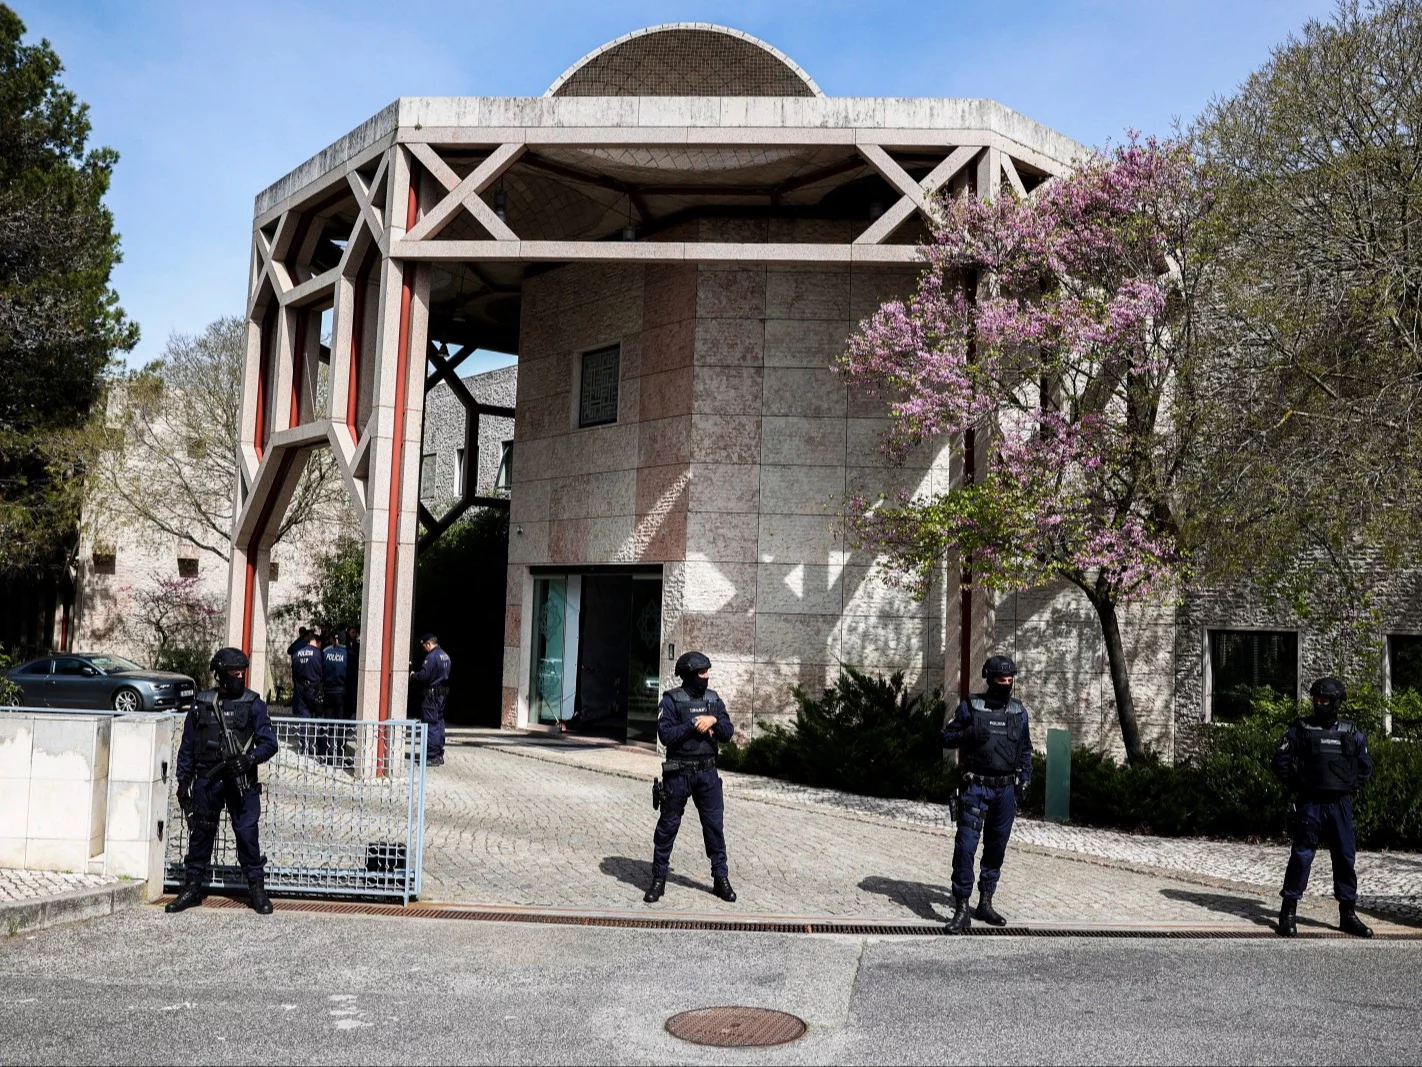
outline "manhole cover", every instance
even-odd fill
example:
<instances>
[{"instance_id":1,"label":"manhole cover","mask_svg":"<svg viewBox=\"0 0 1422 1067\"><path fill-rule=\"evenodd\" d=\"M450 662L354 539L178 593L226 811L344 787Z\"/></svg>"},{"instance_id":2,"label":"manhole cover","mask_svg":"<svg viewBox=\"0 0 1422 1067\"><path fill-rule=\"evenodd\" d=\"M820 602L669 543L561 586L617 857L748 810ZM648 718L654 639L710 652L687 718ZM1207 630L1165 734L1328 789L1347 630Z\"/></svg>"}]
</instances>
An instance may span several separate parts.
<instances>
[{"instance_id":1,"label":"manhole cover","mask_svg":"<svg viewBox=\"0 0 1422 1067\"><path fill-rule=\"evenodd\" d=\"M806 1031L807 1023L792 1015L778 1011L753 1007L725 1006L692 1010L677 1014L667 1021L666 1028L673 1036L697 1044L722 1047L766 1047L784 1044L800 1038Z\"/></svg>"}]
</instances>

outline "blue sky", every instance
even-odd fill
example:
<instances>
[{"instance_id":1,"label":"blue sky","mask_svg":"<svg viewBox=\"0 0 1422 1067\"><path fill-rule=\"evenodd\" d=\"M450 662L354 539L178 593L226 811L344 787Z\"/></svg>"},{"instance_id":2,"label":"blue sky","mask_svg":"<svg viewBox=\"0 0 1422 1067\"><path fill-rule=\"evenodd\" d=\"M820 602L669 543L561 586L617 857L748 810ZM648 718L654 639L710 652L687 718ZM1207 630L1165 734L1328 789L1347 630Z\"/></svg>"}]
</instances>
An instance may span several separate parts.
<instances>
[{"instance_id":1,"label":"blue sky","mask_svg":"<svg viewBox=\"0 0 1422 1067\"><path fill-rule=\"evenodd\" d=\"M31 39L49 38L67 67L64 81L91 105L95 140L121 152L110 198L125 253L113 283L144 336L129 362L138 365L158 355L171 332L194 332L222 314L240 311L245 289L254 194L400 95L540 95L567 66L606 41L640 27L673 21L707 21L733 26L769 41L804 67L828 95L990 97L1090 145L1119 137L1127 127L1165 134L1176 117L1189 118L1215 95L1228 93L1310 16L1328 14L1333 0L1135 0L991 3L860 0L853 2L540 2L536 0L409 0L403 3L173 0L8 0L27 24Z\"/></svg>"}]
</instances>

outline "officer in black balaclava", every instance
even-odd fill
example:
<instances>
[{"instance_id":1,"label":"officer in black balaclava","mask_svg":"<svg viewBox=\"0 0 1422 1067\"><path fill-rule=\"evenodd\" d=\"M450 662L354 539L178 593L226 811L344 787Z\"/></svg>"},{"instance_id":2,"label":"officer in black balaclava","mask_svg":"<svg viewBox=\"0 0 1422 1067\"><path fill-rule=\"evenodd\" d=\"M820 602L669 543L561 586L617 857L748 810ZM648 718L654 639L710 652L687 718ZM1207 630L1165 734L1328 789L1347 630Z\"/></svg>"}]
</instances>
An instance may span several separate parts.
<instances>
[{"instance_id":1,"label":"officer in black balaclava","mask_svg":"<svg viewBox=\"0 0 1422 1067\"><path fill-rule=\"evenodd\" d=\"M250 907L262 915L273 911L265 890L265 857L261 855L258 837L260 795L256 767L276 754L279 745L264 702L244 681L249 659L241 650L229 647L217 651L210 664L217 687L198 694L185 719L176 765L179 801L189 825L189 846L185 861L185 884L165 910L171 914L201 903L221 813L225 805L231 821L238 859L248 883Z\"/></svg>"},{"instance_id":2,"label":"officer in black balaclava","mask_svg":"<svg viewBox=\"0 0 1422 1067\"><path fill-rule=\"evenodd\" d=\"M989 656L982 670L987 691L963 700L942 733L944 746L959 749L963 783L958 796L958 820L953 858L952 889L956 910L946 929L950 933L965 933L972 925L968 906L973 882L975 852L981 838L983 849L979 879L979 903L971 916L998 927L1007 924L992 903L1018 805L1025 797L1032 773L1032 748L1027 707L1011 695L1018 668L1007 656Z\"/></svg>"},{"instance_id":3,"label":"officer in black balaclava","mask_svg":"<svg viewBox=\"0 0 1422 1067\"><path fill-rule=\"evenodd\" d=\"M730 741L735 731L723 700L707 686L711 660L695 650L681 655L674 668L682 686L664 693L658 707L658 738L666 748L660 816L655 830L652 881L643 898L652 904L664 894L672 851L688 798L694 801L701 821L706 854L710 860L714 895L733 903L737 898L729 880L723 822L724 808L722 784L715 766L719 742Z\"/></svg>"},{"instance_id":4,"label":"officer in black balaclava","mask_svg":"<svg viewBox=\"0 0 1422 1067\"><path fill-rule=\"evenodd\" d=\"M1341 931L1363 937L1372 937L1372 930L1356 916L1357 887L1355 833L1351 794L1368 781L1374 769L1363 734L1352 722L1340 719L1341 704L1346 698L1345 686L1335 678L1327 677L1316 680L1311 688L1312 714L1290 726L1273 758L1272 769L1296 795L1291 811L1292 848L1284 879L1278 934L1296 937L1296 905L1306 889L1314 856L1320 843L1328 847L1332 860L1335 897L1338 901Z\"/></svg>"}]
</instances>

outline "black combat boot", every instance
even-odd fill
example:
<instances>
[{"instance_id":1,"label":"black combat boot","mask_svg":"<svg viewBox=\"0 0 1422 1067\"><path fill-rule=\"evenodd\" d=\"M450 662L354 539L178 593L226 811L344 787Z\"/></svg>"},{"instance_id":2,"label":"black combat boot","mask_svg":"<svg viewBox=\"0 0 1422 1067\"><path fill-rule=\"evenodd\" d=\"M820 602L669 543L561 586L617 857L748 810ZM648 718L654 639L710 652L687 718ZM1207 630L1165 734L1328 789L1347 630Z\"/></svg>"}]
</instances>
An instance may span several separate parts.
<instances>
[{"instance_id":1,"label":"black combat boot","mask_svg":"<svg viewBox=\"0 0 1422 1067\"><path fill-rule=\"evenodd\" d=\"M657 876L653 878L649 887L644 894L644 902L649 903L654 903L662 897L665 891L666 885L666 881L665 877Z\"/></svg>"},{"instance_id":2,"label":"black combat boot","mask_svg":"<svg viewBox=\"0 0 1422 1067\"><path fill-rule=\"evenodd\" d=\"M1355 911L1356 905L1354 901L1339 901L1340 927L1341 931L1355 936L1368 938L1373 936L1373 930L1358 918Z\"/></svg>"},{"instance_id":3,"label":"black combat boot","mask_svg":"<svg viewBox=\"0 0 1422 1067\"><path fill-rule=\"evenodd\" d=\"M174 899L165 906L165 913L177 913L201 903L205 895L203 887L200 883L190 882L182 887Z\"/></svg>"},{"instance_id":4,"label":"black combat boot","mask_svg":"<svg viewBox=\"0 0 1422 1067\"><path fill-rule=\"evenodd\" d=\"M736 901L737 896L730 882L728 877L713 877L713 894L724 901L732 903Z\"/></svg>"},{"instance_id":5,"label":"black combat boot","mask_svg":"<svg viewBox=\"0 0 1422 1067\"><path fill-rule=\"evenodd\" d=\"M978 904L972 916L993 926L1002 927L1007 925L1007 920L996 911L993 906L993 894L980 889Z\"/></svg>"},{"instance_id":6,"label":"black combat boot","mask_svg":"<svg viewBox=\"0 0 1422 1067\"><path fill-rule=\"evenodd\" d=\"M1297 937L1296 919L1297 899L1285 897L1282 899L1277 928L1277 932L1281 937Z\"/></svg>"},{"instance_id":7,"label":"black combat boot","mask_svg":"<svg viewBox=\"0 0 1422 1067\"><path fill-rule=\"evenodd\" d=\"M955 911L953 916L946 926L946 934L962 934L968 932L971 927L971 921L968 897L955 897Z\"/></svg>"},{"instance_id":8,"label":"black combat boot","mask_svg":"<svg viewBox=\"0 0 1422 1067\"><path fill-rule=\"evenodd\" d=\"M265 890L264 878L249 879L249 906L259 914L266 915L273 913L273 906Z\"/></svg>"}]
</instances>

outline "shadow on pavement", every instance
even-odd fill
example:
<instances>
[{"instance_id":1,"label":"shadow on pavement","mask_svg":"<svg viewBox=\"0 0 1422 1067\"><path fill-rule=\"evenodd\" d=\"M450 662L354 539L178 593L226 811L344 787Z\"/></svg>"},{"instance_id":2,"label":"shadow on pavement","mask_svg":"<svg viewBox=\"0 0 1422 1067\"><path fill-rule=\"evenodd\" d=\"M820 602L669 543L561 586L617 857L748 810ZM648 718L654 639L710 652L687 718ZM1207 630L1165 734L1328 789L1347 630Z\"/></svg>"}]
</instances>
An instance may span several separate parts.
<instances>
[{"instance_id":1,"label":"shadow on pavement","mask_svg":"<svg viewBox=\"0 0 1422 1067\"><path fill-rule=\"evenodd\" d=\"M637 889L639 893L644 892L652 880L652 866L650 861L620 856L604 857L599 866L601 872ZM667 885L678 885L710 893L712 887L709 882L702 882L677 874L674 867L667 877Z\"/></svg>"},{"instance_id":2,"label":"shadow on pavement","mask_svg":"<svg viewBox=\"0 0 1422 1067\"><path fill-rule=\"evenodd\" d=\"M1219 892L1193 891L1166 888L1159 891L1166 898L1249 920L1259 926L1274 928L1277 922L1278 908L1258 898ZM1301 927L1332 928L1327 923L1299 914L1296 923Z\"/></svg>"},{"instance_id":3,"label":"shadow on pavement","mask_svg":"<svg viewBox=\"0 0 1422 1067\"><path fill-rule=\"evenodd\" d=\"M870 876L859 882L859 888L863 891L883 896L926 920L945 923L951 916L955 906L950 887L945 886L897 880L875 876ZM946 914L940 914L935 906L940 906L946 910Z\"/></svg>"}]
</instances>

